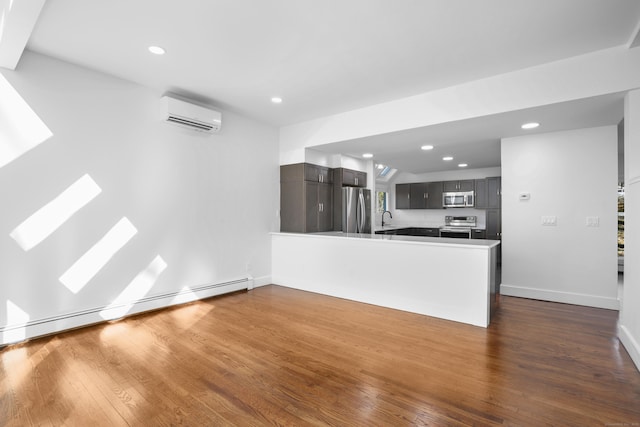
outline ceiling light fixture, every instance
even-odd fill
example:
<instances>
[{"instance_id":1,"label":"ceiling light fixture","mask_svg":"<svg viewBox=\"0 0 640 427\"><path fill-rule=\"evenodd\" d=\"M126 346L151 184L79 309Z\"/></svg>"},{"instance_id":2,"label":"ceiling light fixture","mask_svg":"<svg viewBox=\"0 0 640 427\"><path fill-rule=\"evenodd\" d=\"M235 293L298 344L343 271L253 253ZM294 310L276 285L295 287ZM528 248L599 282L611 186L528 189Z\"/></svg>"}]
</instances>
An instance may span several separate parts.
<instances>
[{"instance_id":1,"label":"ceiling light fixture","mask_svg":"<svg viewBox=\"0 0 640 427\"><path fill-rule=\"evenodd\" d=\"M271 100L272 103L280 104L283 101L282 98L278 97L272 97Z\"/></svg>"},{"instance_id":2,"label":"ceiling light fixture","mask_svg":"<svg viewBox=\"0 0 640 427\"><path fill-rule=\"evenodd\" d=\"M365 153L361 156L364 158L372 158L373 156L373 154L371 153Z\"/></svg>"},{"instance_id":3,"label":"ceiling light fixture","mask_svg":"<svg viewBox=\"0 0 640 427\"><path fill-rule=\"evenodd\" d=\"M377 169L383 169L386 167L382 164L378 164L377 167Z\"/></svg>"},{"instance_id":4,"label":"ceiling light fixture","mask_svg":"<svg viewBox=\"0 0 640 427\"><path fill-rule=\"evenodd\" d=\"M445 161L449 161L453 160L453 157L451 156L447 156L443 157L444 162Z\"/></svg>"},{"instance_id":5,"label":"ceiling light fixture","mask_svg":"<svg viewBox=\"0 0 640 427\"><path fill-rule=\"evenodd\" d=\"M536 122L529 122L531 123L526 123L521 126L521 128L526 130L531 129L537 128L540 124Z\"/></svg>"},{"instance_id":6,"label":"ceiling light fixture","mask_svg":"<svg viewBox=\"0 0 640 427\"><path fill-rule=\"evenodd\" d=\"M421 145L421 150L427 151L430 150L431 150L435 147L432 145L423 145L422 147Z\"/></svg>"},{"instance_id":7,"label":"ceiling light fixture","mask_svg":"<svg viewBox=\"0 0 640 427\"><path fill-rule=\"evenodd\" d=\"M149 46L148 48L149 52L150 52L156 55L164 55L166 51L165 50L164 48L157 46Z\"/></svg>"},{"instance_id":8,"label":"ceiling light fixture","mask_svg":"<svg viewBox=\"0 0 640 427\"><path fill-rule=\"evenodd\" d=\"M459 167L463 168L468 166L469 165L465 163L462 163L458 164L458 166Z\"/></svg>"}]
</instances>

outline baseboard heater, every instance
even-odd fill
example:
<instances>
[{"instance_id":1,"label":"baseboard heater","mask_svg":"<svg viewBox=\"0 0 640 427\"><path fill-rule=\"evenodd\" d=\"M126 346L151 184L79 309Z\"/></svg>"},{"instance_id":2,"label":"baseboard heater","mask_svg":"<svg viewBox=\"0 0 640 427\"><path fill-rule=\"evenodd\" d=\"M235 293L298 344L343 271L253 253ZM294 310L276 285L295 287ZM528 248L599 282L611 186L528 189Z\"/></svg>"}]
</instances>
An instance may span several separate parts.
<instances>
[{"instance_id":1,"label":"baseboard heater","mask_svg":"<svg viewBox=\"0 0 640 427\"><path fill-rule=\"evenodd\" d=\"M117 318L121 318L150 311L200 300L227 293L253 288L253 279L245 278L222 283L202 285L197 287L183 289L178 291L144 297L134 301L125 302L116 306L107 306L82 310L44 318L30 320L23 323L0 326L0 347L29 339L61 332L68 330L113 320L101 316L102 312L127 308L126 313Z\"/></svg>"}]
</instances>

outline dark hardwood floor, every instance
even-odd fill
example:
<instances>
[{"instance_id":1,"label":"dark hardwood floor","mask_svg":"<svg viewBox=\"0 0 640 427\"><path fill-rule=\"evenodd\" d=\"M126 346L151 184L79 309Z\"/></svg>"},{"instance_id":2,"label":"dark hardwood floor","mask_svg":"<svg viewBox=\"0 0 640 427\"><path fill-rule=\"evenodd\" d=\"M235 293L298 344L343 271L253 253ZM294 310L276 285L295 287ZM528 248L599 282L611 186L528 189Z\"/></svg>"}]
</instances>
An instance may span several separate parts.
<instances>
[{"instance_id":1,"label":"dark hardwood floor","mask_svg":"<svg viewBox=\"0 0 640 427\"><path fill-rule=\"evenodd\" d=\"M51 426L274 425L338 425L387 426L410 425L627 426L640 425L640 375L616 337L617 312L613 311L506 297L502 297L498 314L487 329L274 286L268 286L35 340L0 350L0 426Z\"/></svg>"}]
</instances>

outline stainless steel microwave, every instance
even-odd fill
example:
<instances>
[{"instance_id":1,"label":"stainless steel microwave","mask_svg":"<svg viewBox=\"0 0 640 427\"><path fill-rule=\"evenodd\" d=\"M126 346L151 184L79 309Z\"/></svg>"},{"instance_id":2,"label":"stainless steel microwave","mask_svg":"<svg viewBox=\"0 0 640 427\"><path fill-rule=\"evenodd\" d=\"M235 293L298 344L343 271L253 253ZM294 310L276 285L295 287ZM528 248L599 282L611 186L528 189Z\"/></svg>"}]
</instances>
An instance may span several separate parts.
<instances>
[{"instance_id":1,"label":"stainless steel microwave","mask_svg":"<svg viewBox=\"0 0 640 427\"><path fill-rule=\"evenodd\" d=\"M465 192L447 192L443 193L443 207L474 207L474 191L467 191Z\"/></svg>"}]
</instances>

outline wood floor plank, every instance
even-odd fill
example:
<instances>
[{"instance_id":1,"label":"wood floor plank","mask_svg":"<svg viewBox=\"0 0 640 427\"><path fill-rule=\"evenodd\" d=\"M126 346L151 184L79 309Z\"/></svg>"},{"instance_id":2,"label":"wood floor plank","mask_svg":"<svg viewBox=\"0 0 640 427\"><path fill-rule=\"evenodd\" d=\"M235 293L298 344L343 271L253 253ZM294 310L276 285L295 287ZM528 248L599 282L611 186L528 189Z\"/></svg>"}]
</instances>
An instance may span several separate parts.
<instances>
[{"instance_id":1,"label":"wood floor plank","mask_svg":"<svg viewBox=\"0 0 640 427\"><path fill-rule=\"evenodd\" d=\"M606 310L506 297L502 297L497 315L487 329L275 286L267 286L35 340L0 349L0 426L79 425L247 425L319 425L521 425L632 425L640 422L640 375L616 337L617 311Z\"/></svg>"}]
</instances>

